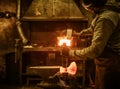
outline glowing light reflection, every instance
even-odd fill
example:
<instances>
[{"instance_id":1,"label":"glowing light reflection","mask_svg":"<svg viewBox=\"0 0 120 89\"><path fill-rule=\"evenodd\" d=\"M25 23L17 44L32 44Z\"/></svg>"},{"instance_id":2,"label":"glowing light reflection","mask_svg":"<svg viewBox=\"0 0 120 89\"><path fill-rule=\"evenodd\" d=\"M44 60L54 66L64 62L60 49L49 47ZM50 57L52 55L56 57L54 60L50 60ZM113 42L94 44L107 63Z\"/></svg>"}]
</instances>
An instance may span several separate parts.
<instances>
[{"instance_id":1,"label":"glowing light reflection","mask_svg":"<svg viewBox=\"0 0 120 89\"><path fill-rule=\"evenodd\" d=\"M64 44L66 44L66 46L71 46L71 40L66 38L63 38L59 39L58 45L61 46Z\"/></svg>"}]
</instances>

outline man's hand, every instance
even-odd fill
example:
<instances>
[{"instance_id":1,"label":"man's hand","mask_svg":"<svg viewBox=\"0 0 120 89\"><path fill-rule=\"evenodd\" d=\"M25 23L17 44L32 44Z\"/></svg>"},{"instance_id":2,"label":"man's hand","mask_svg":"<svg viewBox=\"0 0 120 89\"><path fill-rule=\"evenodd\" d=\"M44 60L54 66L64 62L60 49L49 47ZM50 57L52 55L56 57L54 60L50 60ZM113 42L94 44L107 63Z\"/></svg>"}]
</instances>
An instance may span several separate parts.
<instances>
[{"instance_id":1,"label":"man's hand","mask_svg":"<svg viewBox=\"0 0 120 89\"><path fill-rule=\"evenodd\" d=\"M62 56L67 57L69 56L69 51L70 51L69 47L68 47L65 45L63 45L62 50Z\"/></svg>"}]
</instances>

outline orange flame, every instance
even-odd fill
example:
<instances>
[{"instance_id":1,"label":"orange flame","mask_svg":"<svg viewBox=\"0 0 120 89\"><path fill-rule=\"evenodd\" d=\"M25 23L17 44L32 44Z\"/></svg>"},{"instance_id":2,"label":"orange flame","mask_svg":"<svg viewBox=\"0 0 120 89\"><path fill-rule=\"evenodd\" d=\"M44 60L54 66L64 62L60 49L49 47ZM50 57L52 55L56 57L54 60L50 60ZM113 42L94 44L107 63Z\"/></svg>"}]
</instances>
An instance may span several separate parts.
<instances>
[{"instance_id":1,"label":"orange flame","mask_svg":"<svg viewBox=\"0 0 120 89\"><path fill-rule=\"evenodd\" d=\"M58 40L58 45L61 46L64 44L66 44L66 46L71 46L71 39L67 39L67 37L59 37Z\"/></svg>"}]
</instances>

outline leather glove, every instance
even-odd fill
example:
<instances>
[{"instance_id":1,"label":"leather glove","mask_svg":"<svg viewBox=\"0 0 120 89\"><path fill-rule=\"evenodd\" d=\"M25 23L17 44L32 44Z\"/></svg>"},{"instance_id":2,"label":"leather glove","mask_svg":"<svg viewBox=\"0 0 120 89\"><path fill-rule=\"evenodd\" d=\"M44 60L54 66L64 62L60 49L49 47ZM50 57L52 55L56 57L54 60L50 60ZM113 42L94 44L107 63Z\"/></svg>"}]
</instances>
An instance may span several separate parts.
<instances>
[{"instance_id":1,"label":"leather glove","mask_svg":"<svg viewBox=\"0 0 120 89\"><path fill-rule=\"evenodd\" d=\"M70 51L69 47L65 46L63 46L62 49L62 56L67 57L69 57L69 49Z\"/></svg>"},{"instance_id":2,"label":"leather glove","mask_svg":"<svg viewBox=\"0 0 120 89\"><path fill-rule=\"evenodd\" d=\"M69 56L71 57L75 57L74 52L76 50L69 50Z\"/></svg>"}]
</instances>

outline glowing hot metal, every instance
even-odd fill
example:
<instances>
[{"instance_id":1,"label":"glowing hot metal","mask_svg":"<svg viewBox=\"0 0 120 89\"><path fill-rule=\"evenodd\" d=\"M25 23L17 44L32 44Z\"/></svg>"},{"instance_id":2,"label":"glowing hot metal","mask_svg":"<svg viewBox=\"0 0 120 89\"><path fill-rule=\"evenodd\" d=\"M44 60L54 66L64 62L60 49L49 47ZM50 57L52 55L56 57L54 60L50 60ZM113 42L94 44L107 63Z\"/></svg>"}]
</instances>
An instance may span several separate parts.
<instances>
[{"instance_id":1,"label":"glowing hot metal","mask_svg":"<svg viewBox=\"0 0 120 89\"><path fill-rule=\"evenodd\" d=\"M70 62L72 63L68 66L70 67L64 68L65 67L60 67L60 72L61 74L66 73L73 75L75 75L77 70L77 66L75 62Z\"/></svg>"}]
</instances>

